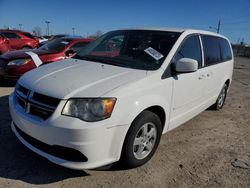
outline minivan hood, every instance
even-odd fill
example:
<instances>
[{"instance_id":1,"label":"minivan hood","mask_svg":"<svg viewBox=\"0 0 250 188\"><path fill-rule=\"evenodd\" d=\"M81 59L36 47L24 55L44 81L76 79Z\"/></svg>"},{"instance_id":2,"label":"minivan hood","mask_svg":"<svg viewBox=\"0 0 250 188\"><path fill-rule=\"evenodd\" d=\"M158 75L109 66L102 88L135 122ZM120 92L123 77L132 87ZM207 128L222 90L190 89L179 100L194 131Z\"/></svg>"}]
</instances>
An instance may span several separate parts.
<instances>
[{"instance_id":1,"label":"minivan hood","mask_svg":"<svg viewBox=\"0 0 250 188\"><path fill-rule=\"evenodd\" d=\"M69 59L61 61L42 66L38 68L28 72L20 78L19 83L25 87L39 93L49 96L61 99L66 99L74 97L100 97L110 91L128 83L142 78L146 76L146 71L126 68L94 62L87 61L74 59Z\"/></svg>"}]
</instances>

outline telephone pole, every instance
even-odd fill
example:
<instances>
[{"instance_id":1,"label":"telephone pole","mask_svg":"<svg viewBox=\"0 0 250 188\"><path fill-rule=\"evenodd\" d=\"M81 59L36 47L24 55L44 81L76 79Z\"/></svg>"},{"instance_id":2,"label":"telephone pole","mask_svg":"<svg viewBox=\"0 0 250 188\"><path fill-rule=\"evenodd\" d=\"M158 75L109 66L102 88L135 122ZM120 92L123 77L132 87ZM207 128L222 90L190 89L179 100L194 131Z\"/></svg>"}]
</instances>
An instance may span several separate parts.
<instances>
[{"instance_id":1,"label":"telephone pole","mask_svg":"<svg viewBox=\"0 0 250 188\"><path fill-rule=\"evenodd\" d=\"M50 34L49 29L49 24L52 22L48 21L45 21L45 22L47 25L47 33L49 37L49 32Z\"/></svg>"},{"instance_id":2,"label":"telephone pole","mask_svg":"<svg viewBox=\"0 0 250 188\"><path fill-rule=\"evenodd\" d=\"M22 28L22 24L19 24L20 31Z\"/></svg>"},{"instance_id":3,"label":"telephone pole","mask_svg":"<svg viewBox=\"0 0 250 188\"><path fill-rule=\"evenodd\" d=\"M75 27L72 27L73 35L74 37L75 33Z\"/></svg>"},{"instance_id":4,"label":"telephone pole","mask_svg":"<svg viewBox=\"0 0 250 188\"><path fill-rule=\"evenodd\" d=\"M218 23L217 27L209 26L210 29L212 29L216 30L217 33L219 33L221 28L221 20L219 20Z\"/></svg>"},{"instance_id":5,"label":"telephone pole","mask_svg":"<svg viewBox=\"0 0 250 188\"><path fill-rule=\"evenodd\" d=\"M219 20L217 28L217 33L221 32L220 31L221 24L221 20Z\"/></svg>"}]
</instances>

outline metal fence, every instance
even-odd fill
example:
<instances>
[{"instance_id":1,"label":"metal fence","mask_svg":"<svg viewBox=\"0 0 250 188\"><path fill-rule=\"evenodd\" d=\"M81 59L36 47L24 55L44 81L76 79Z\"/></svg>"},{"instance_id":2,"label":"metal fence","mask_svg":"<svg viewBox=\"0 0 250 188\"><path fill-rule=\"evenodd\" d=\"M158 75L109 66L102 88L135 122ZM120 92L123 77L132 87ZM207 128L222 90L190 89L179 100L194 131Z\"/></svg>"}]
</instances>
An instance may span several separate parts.
<instances>
[{"instance_id":1,"label":"metal fence","mask_svg":"<svg viewBox=\"0 0 250 188\"><path fill-rule=\"evenodd\" d=\"M234 54L234 56L237 56L246 57L250 58L250 46L238 45L232 45L233 50Z\"/></svg>"}]
</instances>

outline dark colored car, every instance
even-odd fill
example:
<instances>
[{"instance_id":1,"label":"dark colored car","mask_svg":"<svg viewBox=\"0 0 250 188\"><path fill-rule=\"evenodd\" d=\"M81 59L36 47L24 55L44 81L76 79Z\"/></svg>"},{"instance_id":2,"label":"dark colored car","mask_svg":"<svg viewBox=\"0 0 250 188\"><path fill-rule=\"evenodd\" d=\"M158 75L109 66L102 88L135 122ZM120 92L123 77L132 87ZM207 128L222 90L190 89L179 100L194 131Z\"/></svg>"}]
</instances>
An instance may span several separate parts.
<instances>
[{"instance_id":1,"label":"dark colored car","mask_svg":"<svg viewBox=\"0 0 250 188\"><path fill-rule=\"evenodd\" d=\"M58 38L66 38L64 37L71 38L81 38L81 36L77 35L61 34L57 34L59 35L53 35L50 40L52 40Z\"/></svg>"},{"instance_id":2,"label":"dark colored car","mask_svg":"<svg viewBox=\"0 0 250 188\"><path fill-rule=\"evenodd\" d=\"M11 49L11 50L28 49L36 48L39 44L39 42L38 38L34 36L27 32L16 30L0 30L0 34L7 38L9 41L9 45Z\"/></svg>"},{"instance_id":3,"label":"dark colored car","mask_svg":"<svg viewBox=\"0 0 250 188\"><path fill-rule=\"evenodd\" d=\"M7 38L2 35L0 35L0 55L2 55L4 53L9 51L10 50L9 41Z\"/></svg>"},{"instance_id":4,"label":"dark colored car","mask_svg":"<svg viewBox=\"0 0 250 188\"><path fill-rule=\"evenodd\" d=\"M65 59L71 57L77 53L83 47L90 42L94 40L89 38L59 38L53 40L49 42L37 49L31 50L30 51L38 55L42 62L45 64ZM18 50L16 51L12 51L6 53L0 57L0 77L1 77L7 80L11 80L15 81L22 75L26 72L32 69L37 68L31 57L27 54L26 55L27 50Z\"/></svg>"},{"instance_id":5,"label":"dark colored car","mask_svg":"<svg viewBox=\"0 0 250 188\"><path fill-rule=\"evenodd\" d=\"M50 36L50 38L48 38L48 40L43 41L39 43L39 47L40 47L50 41L55 39L62 38L83 38L81 36L75 35L63 34L60 34L56 35Z\"/></svg>"}]
</instances>

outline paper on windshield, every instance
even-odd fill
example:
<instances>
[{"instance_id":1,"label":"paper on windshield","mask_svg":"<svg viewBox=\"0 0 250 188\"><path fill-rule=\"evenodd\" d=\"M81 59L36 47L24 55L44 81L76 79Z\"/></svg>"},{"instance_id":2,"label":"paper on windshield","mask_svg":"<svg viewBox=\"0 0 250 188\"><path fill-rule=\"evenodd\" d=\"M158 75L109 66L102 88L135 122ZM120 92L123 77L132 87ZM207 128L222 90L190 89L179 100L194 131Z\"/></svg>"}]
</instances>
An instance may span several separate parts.
<instances>
[{"instance_id":1,"label":"paper on windshield","mask_svg":"<svg viewBox=\"0 0 250 188\"><path fill-rule=\"evenodd\" d=\"M152 47L148 47L148 48L144 50L144 51L156 60L159 60L164 57L162 54L153 48Z\"/></svg>"},{"instance_id":2,"label":"paper on windshield","mask_svg":"<svg viewBox=\"0 0 250 188\"><path fill-rule=\"evenodd\" d=\"M39 57L36 53L32 52L24 52L27 54L31 57L36 66L39 67L42 63L41 59Z\"/></svg>"}]
</instances>

